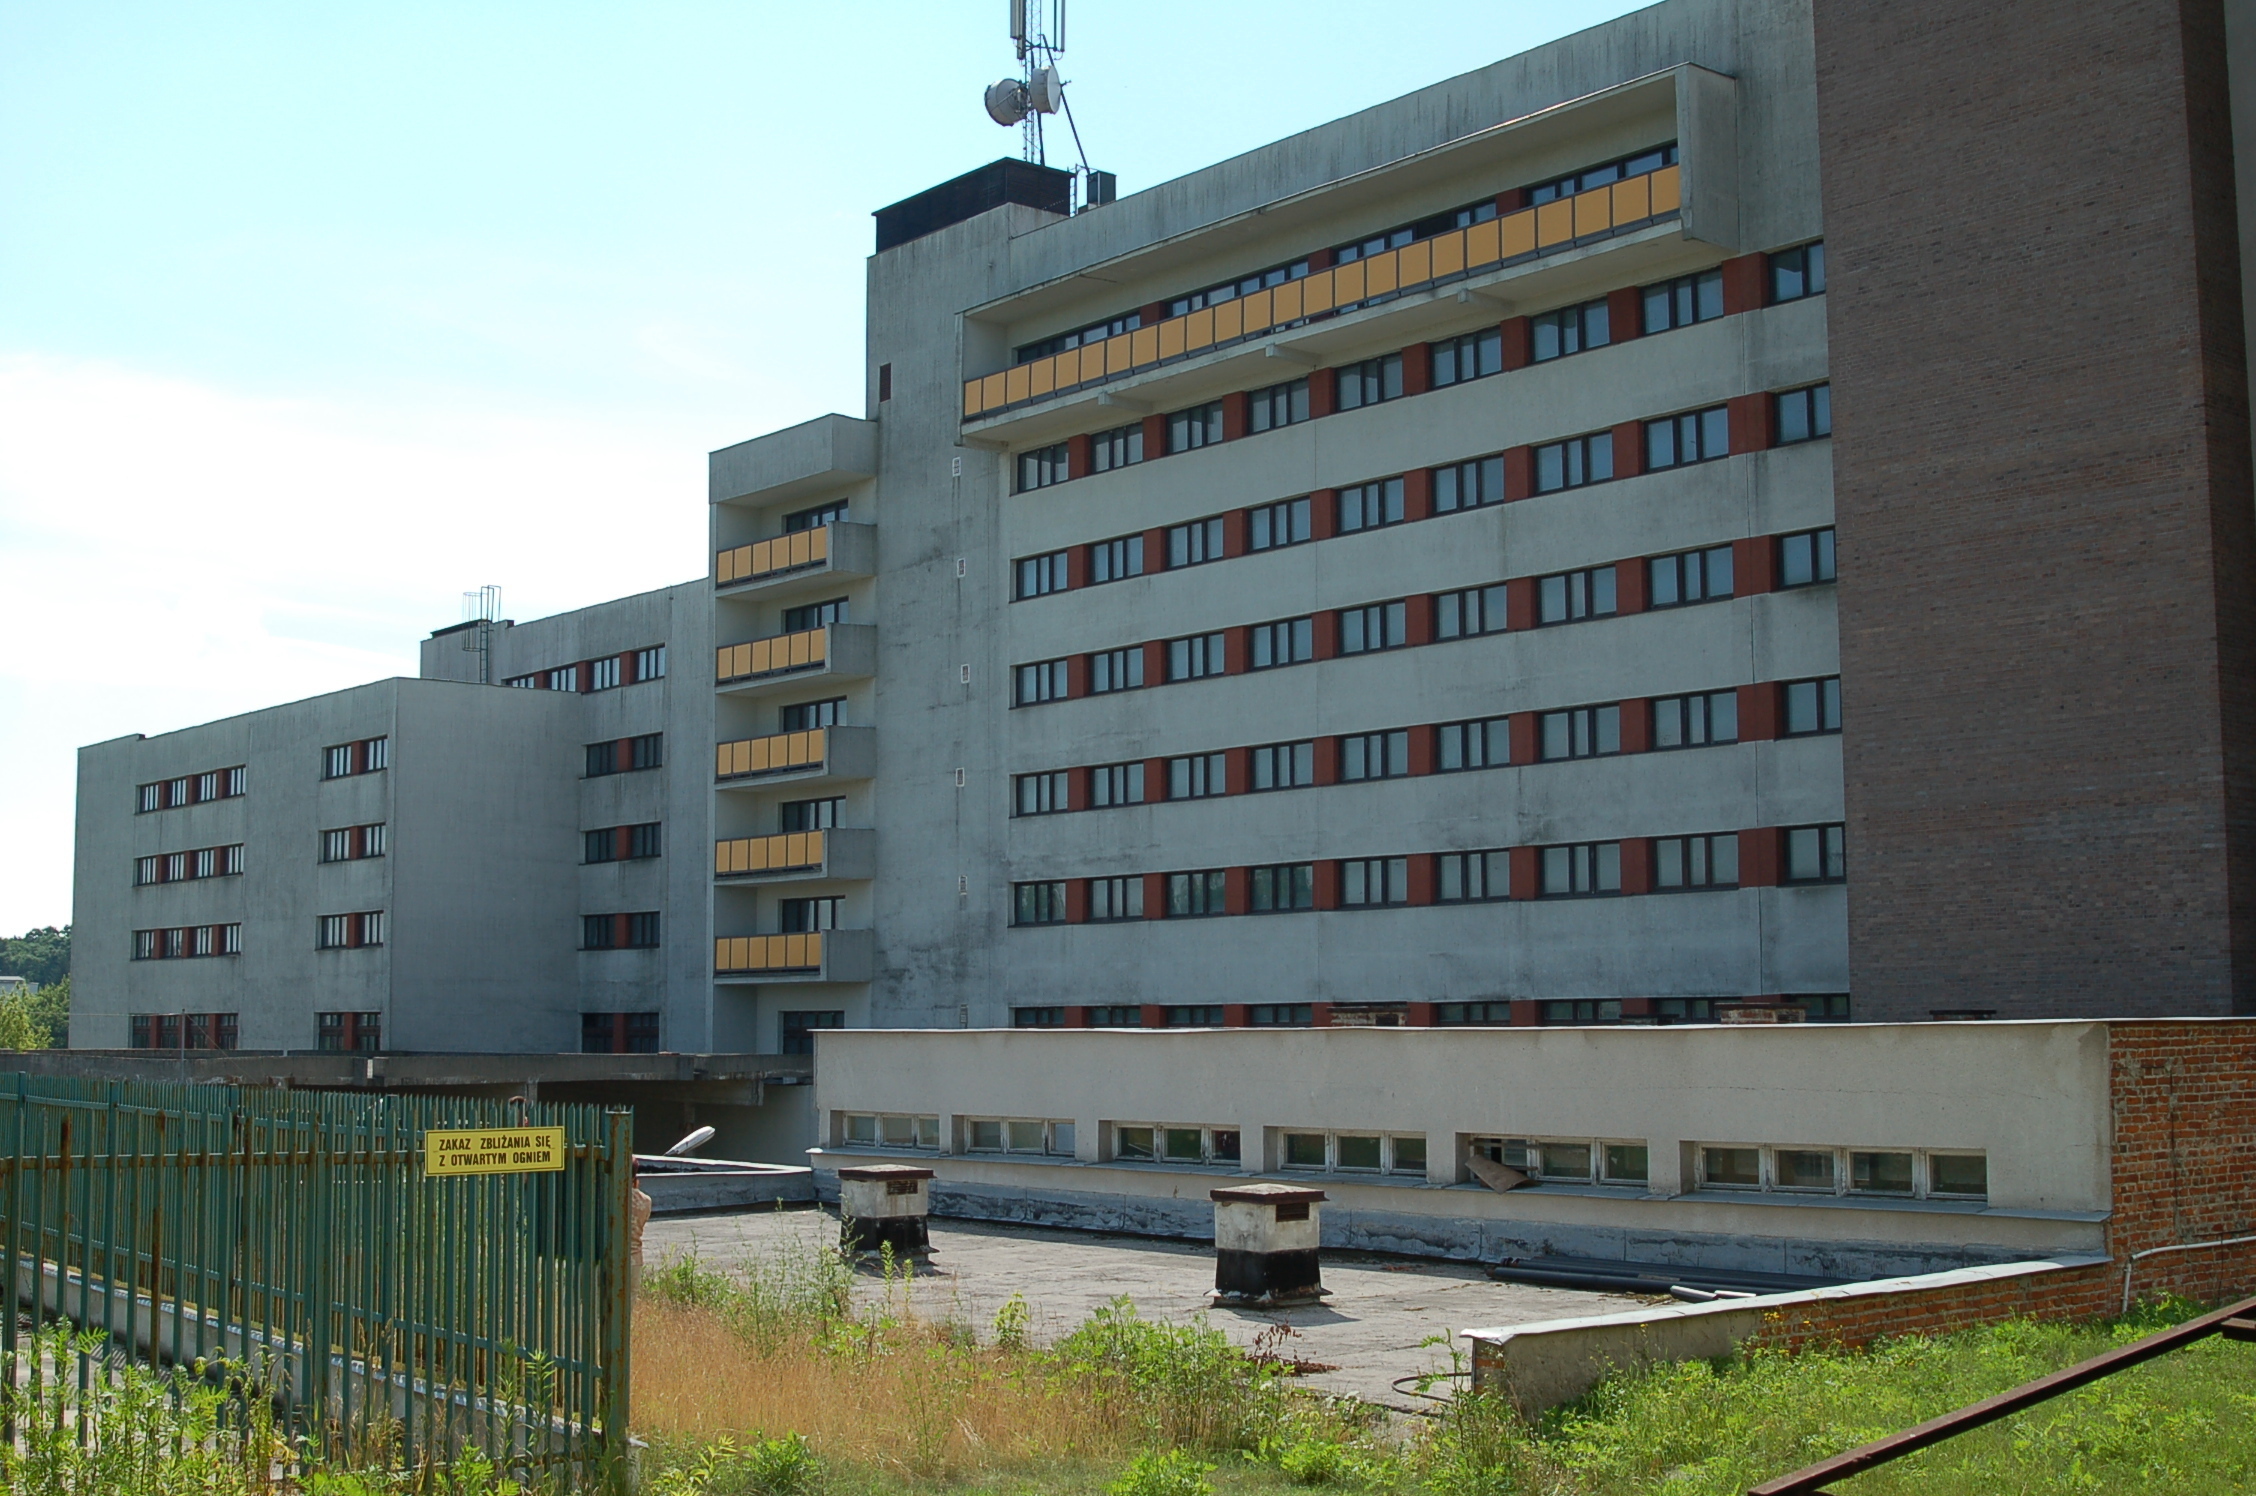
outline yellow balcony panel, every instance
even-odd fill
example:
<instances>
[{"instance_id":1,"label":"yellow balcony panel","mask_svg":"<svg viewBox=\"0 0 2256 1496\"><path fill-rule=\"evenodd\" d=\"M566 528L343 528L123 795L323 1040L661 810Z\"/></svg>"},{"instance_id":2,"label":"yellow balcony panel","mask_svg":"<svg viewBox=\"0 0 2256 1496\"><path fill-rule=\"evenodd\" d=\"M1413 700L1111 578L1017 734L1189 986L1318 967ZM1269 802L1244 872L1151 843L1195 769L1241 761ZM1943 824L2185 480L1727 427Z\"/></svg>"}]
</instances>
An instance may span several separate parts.
<instances>
[{"instance_id":1,"label":"yellow balcony panel","mask_svg":"<svg viewBox=\"0 0 2256 1496\"><path fill-rule=\"evenodd\" d=\"M1243 330L1246 335L1253 335L1267 330L1273 323L1273 292L1266 289L1252 293L1241 299Z\"/></svg>"},{"instance_id":2,"label":"yellow balcony panel","mask_svg":"<svg viewBox=\"0 0 2256 1496\"><path fill-rule=\"evenodd\" d=\"M1054 382L1058 361L1054 356L1037 361L1030 366L1030 394L1032 398L1040 398L1055 392Z\"/></svg>"},{"instance_id":3,"label":"yellow balcony panel","mask_svg":"<svg viewBox=\"0 0 2256 1496\"><path fill-rule=\"evenodd\" d=\"M723 550L716 554L715 567L715 585L726 585L737 580L749 572L751 546L747 545Z\"/></svg>"},{"instance_id":4,"label":"yellow balcony panel","mask_svg":"<svg viewBox=\"0 0 2256 1496\"><path fill-rule=\"evenodd\" d=\"M1361 301L1366 295L1366 268L1364 262L1357 261L1334 268L1331 272L1335 305L1346 305Z\"/></svg>"},{"instance_id":5,"label":"yellow balcony panel","mask_svg":"<svg viewBox=\"0 0 2256 1496\"><path fill-rule=\"evenodd\" d=\"M1302 315L1311 317L1332 309L1335 304L1335 273L1332 269L1313 273L1300 282L1302 301Z\"/></svg>"},{"instance_id":6,"label":"yellow balcony panel","mask_svg":"<svg viewBox=\"0 0 2256 1496\"><path fill-rule=\"evenodd\" d=\"M1649 175L1639 175L1615 184L1611 189L1613 220L1616 226L1639 223L1652 216L1651 199L1651 183Z\"/></svg>"},{"instance_id":7,"label":"yellow balcony panel","mask_svg":"<svg viewBox=\"0 0 2256 1496\"><path fill-rule=\"evenodd\" d=\"M1402 247L1398 252L1397 283L1400 290L1424 285L1434 278L1434 241L1427 240Z\"/></svg>"},{"instance_id":8,"label":"yellow balcony panel","mask_svg":"<svg viewBox=\"0 0 2256 1496\"><path fill-rule=\"evenodd\" d=\"M1004 404L1017 404L1031 397L1031 382L1030 365L1020 365L1005 371Z\"/></svg>"},{"instance_id":9,"label":"yellow balcony panel","mask_svg":"<svg viewBox=\"0 0 2256 1496\"><path fill-rule=\"evenodd\" d=\"M847 782L872 778L875 770L875 730L867 727L834 727L721 742L716 747L716 784L723 788L760 787L774 781Z\"/></svg>"},{"instance_id":10,"label":"yellow balcony panel","mask_svg":"<svg viewBox=\"0 0 2256 1496\"><path fill-rule=\"evenodd\" d=\"M1377 297L1397 291L1400 284L1399 277L1401 250L1397 249L1370 257L1360 262L1365 276L1365 297Z\"/></svg>"},{"instance_id":11,"label":"yellow balcony panel","mask_svg":"<svg viewBox=\"0 0 2256 1496\"><path fill-rule=\"evenodd\" d=\"M1303 281L1288 281L1270 291L1273 325L1283 326L1299 319L1303 314Z\"/></svg>"},{"instance_id":12,"label":"yellow balcony panel","mask_svg":"<svg viewBox=\"0 0 2256 1496\"><path fill-rule=\"evenodd\" d=\"M1217 343L1233 341L1242 336L1244 329L1242 300L1232 299L1213 308L1214 322L1214 336Z\"/></svg>"},{"instance_id":13,"label":"yellow balcony panel","mask_svg":"<svg viewBox=\"0 0 2256 1496\"><path fill-rule=\"evenodd\" d=\"M1467 230L1456 230L1427 242L1430 258L1429 277L1437 279L1462 273L1466 267Z\"/></svg>"},{"instance_id":14,"label":"yellow balcony panel","mask_svg":"<svg viewBox=\"0 0 2256 1496\"><path fill-rule=\"evenodd\" d=\"M1185 350L1186 319L1178 317L1169 319L1159 324L1156 330L1159 359L1166 360L1181 356Z\"/></svg>"},{"instance_id":15,"label":"yellow balcony panel","mask_svg":"<svg viewBox=\"0 0 2256 1496\"><path fill-rule=\"evenodd\" d=\"M1583 238L1605 232L1613 226L1611 190L1586 191L1573 198L1574 212L1574 233L1576 238Z\"/></svg>"},{"instance_id":16,"label":"yellow balcony panel","mask_svg":"<svg viewBox=\"0 0 2256 1496\"><path fill-rule=\"evenodd\" d=\"M1196 351L1211 347L1215 340L1213 308L1204 308L1189 314L1183 319L1185 326L1185 344L1188 351Z\"/></svg>"},{"instance_id":17,"label":"yellow balcony panel","mask_svg":"<svg viewBox=\"0 0 2256 1496\"><path fill-rule=\"evenodd\" d=\"M1655 216L1681 210L1681 167L1672 165L1651 174L1651 200L1652 212Z\"/></svg>"},{"instance_id":18,"label":"yellow balcony panel","mask_svg":"<svg viewBox=\"0 0 2256 1496\"><path fill-rule=\"evenodd\" d=\"M1160 359L1158 327L1154 326L1135 330L1130 335L1133 366L1142 367L1155 363Z\"/></svg>"},{"instance_id":19,"label":"yellow balcony panel","mask_svg":"<svg viewBox=\"0 0 2256 1496\"><path fill-rule=\"evenodd\" d=\"M854 983L870 981L874 949L873 933L866 929L839 929L822 932L717 937L714 944L715 975L725 981L771 981Z\"/></svg>"},{"instance_id":20,"label":"yellow balcony panel","mask_svg":"<svg viewBox=\"0 0 2256 1496\"><path fill-rule=\"evenodd\" d=\"M839 577L872 575L875 568L874 525L841 521L716 553L716 586L737 597L755 591L764 596L784 595L833 583Z\"/></svg>"},{"instance_id":21,"label":"yellow balcony panel","mask_svg":"<svg viewBox=\"0 0 2256 1496\"><path fill-rule=\"evenodd\" d=\"M963 413L967 419L981 414L983 409L982 388L982 381L977 378L964 382Z\"/></svg>"},{"instance_id":22,"label":"yellow balcony panel","mask_svg":"<svg viewBox=\"0 0 2256 1496\"><path fill-rule=\"evenodd\" d=\"M719 652L715 685L725 694L742 695L782 683L799 682L817 674L842 679L864 678L875 674L875 627L870 625L832 624L813 629L725 646Z\"/></svg>"},{"instance_id":23,"label":"yellow balcony panel","mask_svg":"<svg viewBox=\"0 0 2256 1496\"><path fill-rule=\"evenodd\" d=\"M875 877L875 832L869 828L842 827L825 830L722 839L715 842L714 874L717 879L736 882L827 881L865 881Z\"/></svg>"},{"instance_id":24,"label":"yellow balcony panel","mask_svg":"<svg viewBox=\"0 0 2256 1496\"><path fill-rule=\"evenodd\" d=\"M999 373L986 376L981 383L981 397L983 410L998 409L1006 403L1005 394L1005 376Z\"/></svg>"},{"instance_id":25,"label":"yellow balcony panel","mask_svg":"<svg viewBox=\"0 0 2256 1496\"><path fill-rule=\"evenodd\" d=\"M1527 209L1498 220L1501 235L1500 252L1504 260L1516 259L1534 252L1537 248L1536 233L1537 210Z\"/></svg>"},{"instance_id":26,"label":"yellow balcony panel","mask_svg":"<svg viewBox=\"0 0 2256 1496\"><path fill-rule=\"evenodd\" d=\"M1536 245L1540 250L1572 241L1573 233L1573 200L1561 199L1538 207L1535 211L1536 225Z\"/></svg>"},{"instance_id":27,"label":"yellow balcony panel","mask_svg":"<svg viewBox=\"0 0 2256 1496\"><path fill-rule=\"evenodd\" d=\"M1473 225L1465 230L1465 266L1469 270L1497 263L1513 253L1508 244L1509 235L1506 226L1510 219L1499 219Z\"/></svg>"},{"instance_id":28,"label":"yellow balcony panel","mask_svg":"<svg viewBox=\"0 0 2256 1496\"><path fill-rule=\"evenodd\" d=\"M1108 377L1129 372L1132 367L1132 337L1126 333L1106 339L1104 346L1104 364L1103 373ZM1084 373L1088 373L1085 362Z\"/></svg>"}]
</instances>

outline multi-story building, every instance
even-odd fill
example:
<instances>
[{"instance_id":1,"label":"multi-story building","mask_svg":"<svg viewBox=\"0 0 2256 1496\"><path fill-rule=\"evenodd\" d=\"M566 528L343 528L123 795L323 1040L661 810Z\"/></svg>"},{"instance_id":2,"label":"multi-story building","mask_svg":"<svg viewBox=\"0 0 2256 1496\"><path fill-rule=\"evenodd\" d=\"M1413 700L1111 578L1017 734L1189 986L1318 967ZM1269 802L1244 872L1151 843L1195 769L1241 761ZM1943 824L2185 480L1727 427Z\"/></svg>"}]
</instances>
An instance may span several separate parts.
<instances>
[{"instance_id":1,"label":"multi-story building","mask_svg":"<svg viewBox=\"0 0 2256 1496\"><path fill-rule=\"evenodd\" d=\"M803 1051L824 1027L1587 1023L1704 1019L1720 999L1791 1003L1815 1018L2233 1013L2249 1007L2252 502L2239 266L2227 37L2215 8L1864 8L1814 0L1671 0L1143 192L1074 213L1066 174L1003 162L881 211L868 276L866 404L713 454L710 579L555 620L434 637L424 675L547 689L488 693L430 681L364 690L507 702L475 756L570 759L553 946L513 967L525 992L553 960L579 979L503 1006L557 1005L553 1039L687 1047ZM188 740L92 748L82 796L80 941L125 982L134 930L206 927L119 908L195 894L87 886L173 844L123 812L136 784L247 758ZM666 735L664 779L596 774L578 755ZM654 690L633 659L665 641L679 673ZM196 1004L117 990L114 1019ZM2082 81L2054 92L1989 85L2061 69ZM305 726L308 753L361 730ZM451 825L458 874L485 864Z\"/></svg>"}]
</instances>

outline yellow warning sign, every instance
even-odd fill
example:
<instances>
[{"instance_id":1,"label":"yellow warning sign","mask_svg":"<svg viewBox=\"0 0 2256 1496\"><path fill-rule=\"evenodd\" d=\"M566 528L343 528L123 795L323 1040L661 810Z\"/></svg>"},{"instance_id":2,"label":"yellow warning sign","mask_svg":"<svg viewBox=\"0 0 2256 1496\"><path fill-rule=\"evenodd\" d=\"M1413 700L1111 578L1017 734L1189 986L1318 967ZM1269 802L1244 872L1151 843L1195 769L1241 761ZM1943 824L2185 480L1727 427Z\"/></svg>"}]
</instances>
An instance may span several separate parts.
<instances>
[{"instance_id":1,"label":"yellow warning sign","mask_svg":"<svg viewBox=\"0 0 2256 1496\"><path fill-rule=\"evenodd\" d=\"M565 1129L559 1126L505 1129L430 1131L425 1134L426 1176L466 1176L563 1170L566 1156Z\"/></svg>"}]
</instances>

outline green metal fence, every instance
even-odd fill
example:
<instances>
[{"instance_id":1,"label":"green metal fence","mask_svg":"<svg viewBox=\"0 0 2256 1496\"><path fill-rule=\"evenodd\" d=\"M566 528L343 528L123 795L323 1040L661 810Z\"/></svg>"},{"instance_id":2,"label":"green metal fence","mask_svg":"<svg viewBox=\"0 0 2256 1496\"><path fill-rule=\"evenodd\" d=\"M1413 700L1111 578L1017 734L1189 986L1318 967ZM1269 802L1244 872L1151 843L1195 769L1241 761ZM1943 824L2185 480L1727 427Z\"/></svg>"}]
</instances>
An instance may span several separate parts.
<instances>
[{"instance_id":1,"label":"green metal fence","mask_svg":"<svg viewBox=\"0 0 2256 1496\"><path fill-rule=\"evenodd\" d=\"M627 1451L629 1348L628 1200L633 1168L628 1113L595 1108L424 1096L365 1096L202 1085L94 1082L0 1074L0 1262L21 1314L102 1331L136 1357L155 1362L232 1364L275 1400L279 1414L321 1454L378 1452L409 1466L477 1445L512 1469L585 1474L614 1469ZM425 1178L422 1141L428 1129L561 1126L565 1129L565 1168L543 1173ZM19 1369L19 1314L0 1314L0 1385L12 1385ZM80 1385L100 1370L81 1362Z\"/></svg>"}]
</instances>

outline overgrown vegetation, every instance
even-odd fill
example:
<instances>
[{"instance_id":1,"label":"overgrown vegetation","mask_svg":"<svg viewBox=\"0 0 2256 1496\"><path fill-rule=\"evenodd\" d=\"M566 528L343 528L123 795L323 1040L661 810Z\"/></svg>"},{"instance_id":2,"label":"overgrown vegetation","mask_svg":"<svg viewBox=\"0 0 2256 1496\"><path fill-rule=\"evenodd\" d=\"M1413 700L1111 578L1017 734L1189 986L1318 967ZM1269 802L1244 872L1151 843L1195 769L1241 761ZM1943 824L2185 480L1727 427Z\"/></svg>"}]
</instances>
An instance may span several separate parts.
<instances>
[{"instance_id":1,"label":"overgrown vegetation","mask_svg":"<svg viewBox=\"0 0 2256 1496\"><path fill-rule=\"evenodd\" d=\"M67 926L36 928L19 937L0 937L0 975L23 976L32 986L41 987L62 982L69 974L71 929Z\"/></svg>"},{"instance_id":2,"label":"overgrown vegetation","mask_svg":"<svg viewBox=\"0 0 2256 1496\"><path fill-rule=\"evenodd\" d=\"M29 1050L62 1047L67 1040L71 981L66 975L60 981L23 991L0 992L0 1050Z\"/></svg>"}]
</instances>

